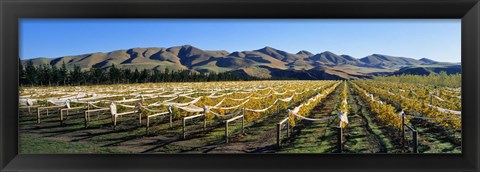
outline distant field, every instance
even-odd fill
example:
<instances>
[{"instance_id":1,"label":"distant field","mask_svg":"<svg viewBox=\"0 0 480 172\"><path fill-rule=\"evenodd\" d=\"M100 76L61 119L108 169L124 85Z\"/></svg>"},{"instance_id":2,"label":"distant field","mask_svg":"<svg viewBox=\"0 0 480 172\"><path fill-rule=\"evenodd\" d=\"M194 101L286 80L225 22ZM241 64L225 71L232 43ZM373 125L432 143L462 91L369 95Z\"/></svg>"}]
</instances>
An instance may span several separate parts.
<instances>
[{"instance_id":1,"label":"distant field","mask_svg":"<svg viewBox=\"0 0 480 172\"><path fill-rule=\"evenodd\" d=\"M416 148L419 153L461 153L461 95L459 89L425 84L420 87L414 83L389 81L383 77L383 80L365 80L343 81L332 80L314 81L291 80L287 81L203 82L126 84L87 86L31 87L20 87L19 153L171 153L411 153ZM402 109L404 113L404 124L414 130L405 129L405 141L402 133ZM342 126L342 135L338 126ZM414 131L417 135L414 139Z\"/></svg>"}]
</instances>

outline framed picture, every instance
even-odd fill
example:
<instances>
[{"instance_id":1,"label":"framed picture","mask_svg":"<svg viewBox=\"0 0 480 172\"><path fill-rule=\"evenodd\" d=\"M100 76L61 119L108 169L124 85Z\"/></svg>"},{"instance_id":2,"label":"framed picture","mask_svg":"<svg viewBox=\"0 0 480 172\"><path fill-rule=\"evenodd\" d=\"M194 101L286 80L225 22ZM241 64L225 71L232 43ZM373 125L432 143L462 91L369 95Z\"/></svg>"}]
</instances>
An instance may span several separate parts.
<instances>
[{"instance_id":1,"label":"framed picture","mask_svg":"<svg viewBox=\"0 0 480 172\"><path fill-rule=\"evenodd\" d=\"M428 1L301 1L297 2L267 1L66 1L2 1L1 12L1 112L1 171L102 170L125 171L166 170L207 171L229 170L234 171L315 171L319 170L344 171L479 171L478 131L479 61L480 4L477 0L453 1L448 0Z\"/></svg>"}]
</instances>

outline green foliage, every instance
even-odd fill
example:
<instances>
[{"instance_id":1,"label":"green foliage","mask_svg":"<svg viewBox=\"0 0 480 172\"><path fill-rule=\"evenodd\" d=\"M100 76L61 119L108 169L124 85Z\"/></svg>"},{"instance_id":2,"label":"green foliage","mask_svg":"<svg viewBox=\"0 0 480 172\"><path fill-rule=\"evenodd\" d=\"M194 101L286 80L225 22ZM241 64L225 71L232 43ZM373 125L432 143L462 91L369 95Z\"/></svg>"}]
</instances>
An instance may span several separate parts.
<instances>
[{"instance_id":1,"label":"green foliage","mask_svg":"<svg viewBox=\"0 0 480 172\"><path fill-rule=\"evenodd\" d=\"M44 64L39 66L34 66L32 61L30 60L24 68L19 60L19 71L20 81L19 85L26 86L43 86L78 85L118 84L133 83L167 82L199 82L224 81L260 80L259 78L247 76L243 76L230 73L200 73L187 70L172 71L167 68L166 67L163 73L158 69L156 68L152 70L144 69L140 71L136 68L132 73L131 69L125 69L117 68L113 63L110 67L104 68L97 68L93 66L88 70L83 70L78 66L74 65L73 70L69 71L64 62L59 69L57 66Z\"/></svg>"},{"instance_id":2,"label":"green foliage","mask_svg":"<svg viewBox=\"0 0 480 172\"><path fill-rule=\"evenodd\" d=\"M375 80L382 81L394 82L401 83L405 83L420 84L436 86L447 87L456 88L461 87L461 74L453 74L449 75L444 71L443 71L438 74L431 74L427 76L421 75L400 75L384 77L384 76L375 77Z\"/></svg>"}]
</instances>

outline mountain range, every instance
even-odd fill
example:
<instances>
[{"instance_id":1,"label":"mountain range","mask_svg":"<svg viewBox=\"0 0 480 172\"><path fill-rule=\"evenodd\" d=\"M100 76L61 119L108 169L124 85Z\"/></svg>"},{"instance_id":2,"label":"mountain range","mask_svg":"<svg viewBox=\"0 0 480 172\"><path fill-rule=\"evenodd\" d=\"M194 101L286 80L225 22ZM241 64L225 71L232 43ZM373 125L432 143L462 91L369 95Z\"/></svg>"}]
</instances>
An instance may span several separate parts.
<instances>
[{"instance_id":1,"label":"mountain range","mask_svg":"<svg viewBox=\"0 0 480 172\"><path fill-rule=\"evenodd\" d=\"M170 70L189 70L199 72L225 72L248 76L253 76L262 78L283 79L367 79L377 75L419 74L424 75L445 71L450 74L455 73L461 73L461 67L460 63L438 62L430 59L424 58L418 60L406 57L400 57L378 54L374 54L358 59L348 55L340 55L327 51L315 54L302 50L295 54L290 53L270 47L265 47L257 50L228 52L224 50L203 50L190 45L185 45L166 48L134 48L126 50L120 50L104 53L102 52L71 56L66 56L54 58L35 58L21 61L24 65L31 60L34 65L50 64L60 67L64 62L67 68L72 69L75 65L85 70L92 68L107 68L113 65L117 67L143 70L144 69L156 69L163 70L167 68Z\"/></svg>"}]
</instances>

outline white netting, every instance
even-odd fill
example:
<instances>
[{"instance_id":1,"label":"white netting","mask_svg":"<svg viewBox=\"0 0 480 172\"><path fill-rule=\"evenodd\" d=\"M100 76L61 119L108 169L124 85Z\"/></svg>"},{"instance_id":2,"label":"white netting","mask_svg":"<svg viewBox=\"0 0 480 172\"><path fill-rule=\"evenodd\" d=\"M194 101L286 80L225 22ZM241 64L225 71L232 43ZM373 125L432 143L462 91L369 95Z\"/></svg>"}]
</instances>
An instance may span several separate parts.
<instances>
[{"instance_id":1,"label":"white netting","mask_svg":"<svg viewBox=\"0 0 480 172\"><path fill-rule=\"evenodd\" d=\"M290 83L286 82L261 82L247 83L227 82L223 84L217 85L191 83L185 84L167 84L151 86L135 85L95 86L83 87L85 86L68 87L64 88L60 87L55 89L57 91L51 91L51 89L33 88L20 92L19 105L34 105L36 100L47 101L55 105L66 106L72 108L67 104L88 104L90 108L105 109L112 109L108 106L114 103L115 108L124 107L131 109L136 108L133 104L142 101L155 102L146 104L140 108L150 112L161 112L158 110L151 110L156 109L151 107L168 105L173 106L181 110L191 112L202 112L202 108L195 106L196 103L200 101L202 97L214 98L218 98L210 108L215 109L227 110L234 113L226 115L239 114L241 112L236 110L247 104L247 102L260 99L272 98L273 104L262 106L263 109L248 109L249 111L258 112L264 112L269 110L280 102L291 102L295 95L303 94L310 90L315 90L320 88L318 83L305 85L306 87L290 87L298 84L294 82ZM106 103L105 108L97 103ZM203 95L200 97L192 97L199 94ZM189 101L185 103L178 103L176 102ZM280 95L276 99L272 96ZM187 100L182 99L187 98ZM148 101L150 99L154 100Z\"/></svg>"},{"instance_id":2,"label":"white netting","mask_svg":"<svg viewBox=\"0 0 480 172\"><path fill-rule=\"evenodd\" d=\"M211 113L218 117L227 117L227 118L239 115L242 111L243 110L238 110L232 113L228 114L224 114L224 115L216 113L212 111L207 108L206 111L207 113Z\"/></svg>"},{"instance_id":3,"label":"white netting","mask_svg":"<svg viewBox=\"0 0 480 172\"><path fill-rule=\"evenodd\" d=\"M454 114L457 115L461 115L461 111L457 111L443 108L425 103L425 105L435 108L439 111L441 112ZM406 100L413 101L413 102L417 100L414 100L401 95L399 95L401 98ZM372 101L374 101L373 96L373 94L369 94L372 99ZM369 95L368 94L366 90L365 91L364 89L365 94ZM387 92L392 95L394 94L389 92ZM425 118L423 117L416 117L419 118ZM456 120L456 118L451 119L454 120ZM412 91L411 91L412 93L414 92ZM426 117L425 119L427 119ZM434 119L433 117L432 119ZM440 117L439 119L441 119ZM447 117L446 119L448 119Z\"/></svg>"},{"instance_id":4,"label":"white netting","mask_svg":"<svg viewBox=\"0 0 480 172\"><path fill-rule=\"evenodd\" d=\"M272 89L272 87L266 87L264 88L253 88L256 90L262 91L268 89Z\"/></svg>"},{"instance_id":5,"label":"white netting","mask_svg":"<svg viewBox=\"0 0 480 172\"><path fill-rule=\"evenodd\" d=\"M307 106L312 102L319 98L321 96L322 96L324 95L320 93L315 96L309 99L305 104L305 106Z\"/></svg>"},{"instance_id":6,"label":"white netting","mask_svg":"<svg viewBox=\"0 0 480 172\"><path fill-rule=\"evenodd\" d=\"M257 112L264 112L268 110L274 106L278 101L280 99L277 99L273 102L275 103L273 103L269 106L267 108L261 109L256 110L254 109L245 108L246 111Z\"/></svg>"},{"instance_id":7,"label":"white netting","mask_svg":"<svg viewBox=\"0 0 480 172\"><path fill-rule=\"evenodd\" d=\"M300 95L305 93L306 92L310 90L307 90L309 89L305 90L299 93L295 92L294 94L296 95Z\"/></svg>"},{"instance_id":8,"label":"white netting","mask_svg":"<svg viewBox=\"0 0 480 172\"><path fill-rule=\"evenodd\" d=\"M433 120L448 121L461 120L461 118L434 118L426 117L418 116L408 115L404 115L409 117L412 118L420 119L429 120Z\"/></svg>"},{"instance_id":9,"label":"white netting","mask_svg":"<svg viewBox=\"0 0 480 172\"><path fill-rule=\"evenodd\" d=\"M128 108L135 108L136 106L131 105L117 104L120 106Z\"/></svg>"},{"instance_id":10,"label":"white netting","mask_svg":"<svg viewBox=\"0 0 480 172\"><path fill-rule=\"evenodd\" d=\"M148 108L144 106L141 107L141 108L146 110L150 112L156 113L160 112L164 112L161 110L153 110Z\"/></svg>"},{"instance_id":11,"label":"white netting","mask_svg":"<svg viewBox=\"0 0 480 172\"><path fill-rule=\"evenodd\" d=\"M304 106L304 104L302 104L298 106L293 109L292 112L293 114L297 114L299 112L300 108Z\"/></svg>"},{"instance_id":12,"label":"white netting","mask_svg":"<svg viewBox=\"0 0 480 172\"><path fill-rule=\"evenodd\" d=\"M174 100L180 98L177 96L175 97L174 97L170 99L168 99L162 102L170 102Z\"/></svg>"},{"instance_id":13,"label":"white netting","mask_svg":"<svg viewBox=\"0 0 480 172\"><path fill-rule=\"evenodd\" d=\"M20 106L32 106L38 102L38 100L29 98L20 98L19 101L18 100ZM28 102L29 101L31 102Z\"/></svg>"},{"instance_id":14,"label":"white netting","mask_svg":"<svg viewBox=\"0 0 480 172\"><path fill-rule=\"evenodd\" d=\"M253 95L250 95L244 98L236 98L238 99L232 98L224 98L227 99L235 101L243 101L248 99Z\"/></svg>"},{"instance_id":15,"label":"white netting","mask_svg":"<svg viewBox=\"0 0 480 172\"><path fill-rule=\"evenodd\" d=\"M227 107L219 107L215 109L219 109L226 110L235 109L243 105L249 101L251 99L247 99L247 100L235 106Z\"/></svg>"},{"instance_id":16,"label":"white netting","mask_svg":"<svg viewBox=\"0 0 480 172\"><path fill-rule=\"evenodd\" d=\"M449 104L454 104L454 102L448 101L441 98L435 95L432 95L433 97L442 102L451 103Z\"/></svg>"},{"instance_id":17,"label":"white netting","mask_svg":"<svg viewBox=\"0 0 480 172\"><path fill-rule=\"evenodd\" d=\"M260 97L251 97L251 99L264 99L272 96L275 94L268 94L268 95Z\"/></svg>"},{"instance_id":18,"label":"white netting","mask_svg":"<svg viewBox=\"0 0 480 172\"><path fill-rule=\"evenodd\" d=\"M293 95L290 97L282 99L277 99L284 102L290 102L293 98L295 95L296 94Z\"/></svg>"},{"instance_id":19,"label":"white netting","mask_svg":"<svg viewBox=\"0 0 480 172\"><path fill-rule=\"evenodd\" d=\"M243 94L248 94L252 92L250 91L239 91L234 93Z\"/></svg>"},{"instance_id":20,"label":"white netting","mask_svg":"<svg viewBox=\"0 0 480 172\"><path fill-rule=\"evenodd\" d=\"M175 94L163 95L159 95L158 97L164 98L177 97L178 97L178 93L173 93Z\"/></svg>"},{"instance_id":21,"label":"white netting","mask_svg":"<svg viewBox=\"0 0 480 172\"><path fill-rule=\"evenodd\" d=\"M277 95L283 95L287 93L289 91L286 91L282 93L276 92L275 90L274 94Z\"/></svg>"},{"instance_id":22,"label":"white netting","mask_svg":"<svg viewBox=\"0 0 480 172\"><path fill-rule=\"evenodd\" d=\"M93 94L92 97L78 99L78 101L90 101L102 99L116 97L121 96L119 95L101 95Z\"/></svg>"},{"instance_id":23,"label":"white netting","mask_svg":"<svg viewBox=\"0 0 480 172\"><path fill-rule=\"evenodd\" d=\"M461 115L461 111L457 111L443 108L437 106L431 105L427 103L426 104L426 105L437 109L438 111L446 113L450 113L458 115ZM405 97L401 95L400 96L401 98L411 101L415 101L415 100Z\"/></svg>"},{"instance_id":24,"label":"white netting","mask_svg":"<svg viewBox=\"0 0 480 172\"><path fill-rule=\"evenodd\" d=\"M67 99L65 102L66 107L70 109L71 108L70 103L69 99L68 101Z\"/></svg>"},{"instance_id":25,"label":"white netting","mask_svg":"<svg viewBox=\"0 0 480 172\"><path fill-rule=\"evenodd\" d=\"M117 110L116 105L112 102L110 105L110 110L112 115L116 115L117 114Z\"/></svg>"},{"instance_id":26,"label":"white netting","mask_svg":"<svg viewBox=\"0 0 480 172\"><path fill-rule=\"evenodd\" d=\"M345 113L341 111L339 111L337 116L340 118L340 126L338 127L342 127L341 123L342 124L343 123L347 124L349 123L348 120L347 113Z\"/></svg>"},{"instance_id":27,"label":"white netting","mask_svg":"<svg viewBox=\"0 0 480 172\"><path fill-rule=\"evenodd\" d=\"M177 108L181 109L188 112L194 112L192 113L199 112L203 112L204 110L204 109L191 104L190 105L184 106L180 106L172 105L175 106Z\"/></svg>"},{"instance_id":28,"label":"white netting","mask_svg":"<svg viewBox=\"0 0 480 172\"><path fill-rule=\"evenodd\" d=\"M113 101L116 103L125 103L139 101L142 99L125 99L127 100Z\"/></svg>"},{"instance_id":29,"label":"white netting","mask_svg":"<svg viewBox=\"0 0 480 172\"><path fill-rule=\"evenodd\" d=\"M164 105L164 104L172 101L179 98L180 97L173 97L173 98L166 100L157 102L147 105L149 107L156 106L160 106Z\"/></svg>"},{"instance_id":30,"label":"white netting","mask_svg":"<svg viewBox=\"0 0 480 172\"><path fill-rule=\"evenodd\" d=\"M66 106L66 101L58 99L51 99L47 100L47 102L51 103L57 106Z\"/></svg>"},{"instance_id":31,"label":"white netting","mask_svg":"<svg viewBox=\"0 0 480 172\"><path fill-rule=\"evenodd\" d=\"M33 103L32 99L27 99L27 101L26 101L28 106L33 106Z\"/></svg>"},{"instance_id":32,"label":"white netting","mask_svg":"<svg viewBox=\"0 0 480 172\"><path fill-rule=\"evenodd\" d=\"M162 103L165 105L171 105L176 107L185 106L192 105L199 101L202 97L198 97L193 100L189 102L183 103L167 102Z\"/></svg>"},{"instance_id":33,"label":"white netting","mask_svg":"<svg viewBox=\"0 0 480 172\"><path fill-rule=\"evenodd\" d=\"M229 93L228 93L215 96L216 95L210 95L206 97L213 98L218 98L233 94L235 93L233 92Z\"/></svg>"},{"instance_id":34,"label":"white netting","mask_svg":"<svg viewBox=\"0 0 480 172\"><path fill-rule=\"evenodd\" d=\"M206 106L210 109L213 109L211 108L216 109L225 101L225 98L223 98L220 102L213 106Z\"/></svg>"},{"instance_id":35,"label":"white netting","mask_svg":"<svg viewBox=\"0 0 480 172\"><path fill-rule=\"evenodd\" d=\"M107 108L109 107L103 107L95 105L94 102L88 102L88 104L95 108L102 109Z\"/></svg>"}]
</instances>

